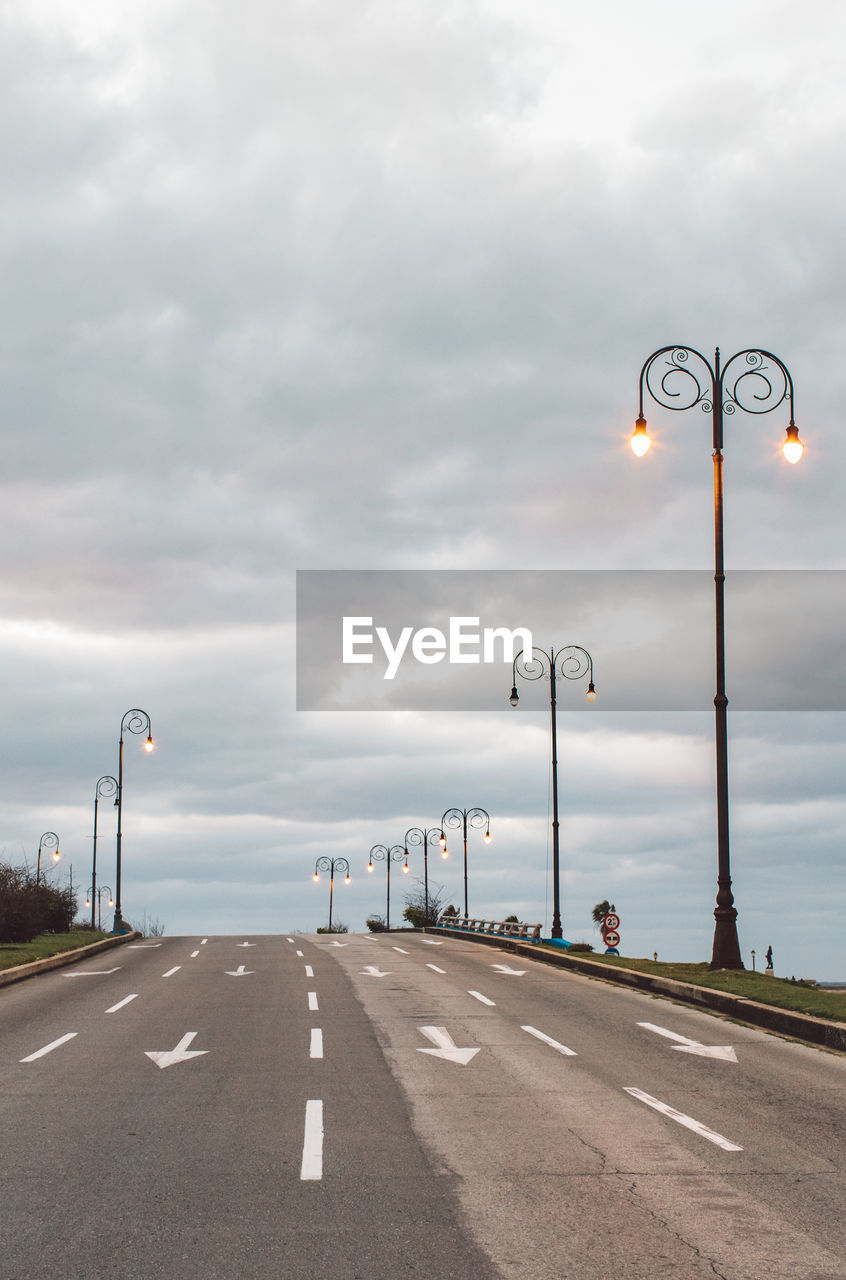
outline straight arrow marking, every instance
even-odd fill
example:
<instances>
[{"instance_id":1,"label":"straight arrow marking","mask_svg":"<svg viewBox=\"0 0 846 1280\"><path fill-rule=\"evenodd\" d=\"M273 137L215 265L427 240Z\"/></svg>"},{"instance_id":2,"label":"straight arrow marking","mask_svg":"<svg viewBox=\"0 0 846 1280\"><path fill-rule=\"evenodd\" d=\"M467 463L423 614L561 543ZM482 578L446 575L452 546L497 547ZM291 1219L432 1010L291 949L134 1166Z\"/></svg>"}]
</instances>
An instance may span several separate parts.
<instances>
[{"instance_id":1,"label":"straight arrow marking","mask_svg":"<svg viewBox=\"0 0 846 1280\"><path fill-rule=\"evenodd\" d=\"M467 1065L478 1052L479 1048L460 1048L455 1045L451 1036L444 1027L428 1026L419 1027L420 1032L437 1047L428 1049L424 1048L417 1051L461 1065Z\"/></svg>"},{"instance_id":2,"label":"straight arrow marking","mask_svg":"<svg viewBox=\"0 0 846 1280\"><path fill-rule=\"evenodd\" d=\"M514 976L523 976L526 971L513 969L506 965L500 964L493 964L491 967L501 974L506 974Z\"/></svg>"},{"instance_id":3,"label":"straight arrow marking","mask_svg":"<svg viewBox=\"0 0 846 1280\"><path fill-rule=\"evenodd\" d=\"M531 1026L521 1026L523 1030L545 1043L560 1053L565 1056L578 1056L574 1051L556 1041L544 1033Z\"/></svg>"},{"instance_id":4,"label":"straight arrow marking","mask_svg":"<svg viewBox=\"0 0 846 1280\"><path fill-rule=\"evenodd\" d=\"M368 966L363 970L359 972L363 975L379 977L390 976L391 971L380 971L378 966Z\"/></svg>"},{"instance_id":5,"label":"straight arrow marking","mask_svg":"<svg viewBox=\"0 0 846 1280\"><path fill-rule=\"evenodd\" d=\"M734 1152L743 1151L742 1147L733 1143L701 1123L635 1087L627 1087L623 1090L630 1095L722 1148L727 1151Z\"/></svg>"},{"instance_id":6,"label":"straight arrow marking","mask_svg":"<svg viewBox=\"0 0 846 1280\"><path fill-rule=\"evenodd\" d=\"M79 1033L68 1033L19 1061L23 1063L28 1063L36 1060L44 1056L75 1037Z\"/></svg>"},{"instance_id":7,"label":"straight arrow marking","mask_svg":"<svg viewBox=\"0 0 846 1280\"><path fill-rule=\"evenodd\" d=\"M199 1056L203 1056L209 1051L189 1051L188 1047L197 1036L198 1032L187 1032L172 1051L144 1051L146 1055L162 1069L174 1064Z\"/></svg>"},{"instance_id":8,"label":"straight arrow marking","mask_svg":"<svg viewBox=\"0 0 846 1280\"><path fill-rule=\"evenodd\" d=\"M241 964L236 971L223 971L228 976L248 976L256 972L254 971L245 971L245 965Z\"/></svg>"},{"instance_id":9,"label":"straight arrow marking","mask_svg":"<svg viewBox=\"0 0 846 1280\"><path fill-rule=\"evenodd\" d=\"M711 1058L735 1062L739 1061L732 1046L706 1046L690 1038L680 1035L669 1030L648 1022L639 1022L638 1025L677 1043L672 1046L674 1050Z\"/></svg>"}]
</instances>

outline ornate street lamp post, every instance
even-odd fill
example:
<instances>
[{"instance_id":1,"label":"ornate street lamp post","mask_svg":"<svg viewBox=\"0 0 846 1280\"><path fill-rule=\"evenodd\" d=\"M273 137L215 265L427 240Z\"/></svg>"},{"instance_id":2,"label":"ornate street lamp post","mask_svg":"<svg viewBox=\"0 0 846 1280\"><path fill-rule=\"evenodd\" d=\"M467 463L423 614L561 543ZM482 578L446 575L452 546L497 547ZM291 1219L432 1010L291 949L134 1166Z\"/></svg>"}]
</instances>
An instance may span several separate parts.
<instances>
[{"instance_id":1,"label":"ornate street lamp post","mask_svg":"<svg viewBox=\"0 0 846 1280\"><path fill-rule=\"evenodd\" d=\"M96 893L97 928L101 929L101 897L103 893L108 893L107 904L109 907L113 907L112 889L108 886L97 887L93 886L88 890L85 903L86 907L91 906L92 910L92 929L94 926L94 898Z\"/></svg>"},{"instance_id":2,"label":"ornate street lamp post","mask_svg":"<svg viewBox=\"0 0 846 1280\"><path fill-rule=\"evenodd\" d=\"M490 816L484 808L475 807L468 810L457 808L448 809L443 815L441 825L442 830L463 828L464 910L465 919L469 916L468 892L468 868L467 851L468 827L479 828L486 826L484 841L490 844ZM444 834L441 842L444 849L446 848L446 838Z\"/></svg>"},{"instance_id":3,"label":"ornate street lamp post","mask_svg":"<svg viewBox=\"0 0 846 1280\"><path fill-rule=\"evenodd\" d=\"M59 846L59 837L52 831L44 832L40 838L37 857L37 865L36 884L40 884L40 877L42 850L46 851L52 850L52 858L54 863L59 861L60 857Z\"/></svg>"},{"instance_id":4,"label":"ornate street lamp post","mask_svg":"<svg viewBox=\"0 0 846 1280\"><path fill-rule=\"evenodd\" d=\"M98 804L99 798L106 798L115 797L114 804L117 808L118 781L111 775L104 775L98 780L95 791L94 810L94 824L92 870L92 884L90 893L91 917L91 925L93 930L95 920L94 895L97 891L97 850L98 828ZM109 905L112 905L110 890L109 899ZM98 912L99 910L99 894L98 896Z\"/></svg>"},{"instance_id":5,"label":"ornate street lamp post","mask_svg":"<svg viewBox=\"0 0 846 1280\"><path fill-rule=\"evenodd\" d=\"M656 403L675 412L698 406L712 417L715 541L715 664L716 668L715 725L718 856L718 885L711 969L742 969L730 870L727 738L727 700L725 682L723 504L723 421L739 409L752 414L770 413L787 400L791 411L782 452L789 463L797 463L805 450L793 418L794 397L791 373L778 357L763 349L745 349L733 355L721 366L720 351L716 349L713 366L700 352L687 346L671 345L654 352L644 363L640 375L639 413L630 445L637 456L645 454L651 444L643 411L645 390Z\"/></svg>"},{"instance_id":6,"label":"ornate street lamp post","mask_svg":"<svg viewBox=\"0 0 846 1280\"><path fill-rule=\"evenodd\" d=\"M317 857L313 879L316 883L320 881L320 871L329 872L330 876L329 912L328 931L332 933L333 888L334 884L334 875L336 867L340 871L345 873L345 883L349 884L351 880L349 863L347 859L342 857L337 858L325 856Z\"/></svg>"},{"instance_id":7,"label":"ornate street lamp post","mask_svg":"<svg viewBox=\"0 0 846 1280\"><path fill-rule=\"evenodd\" d=\"M125 927L121 912L121 864L122 842L122 800L124 731L134 734L148 733L143 747L149 754L154 747L151 731L151 724L149 714L137 707L125 712L121 722L121 732L119 744L119 763L117 801L116 876L115 911L113 929L115 933L122 932Z\"/></svg>"},{"instance_id":8,"label":"ornate street lamp post","mask_svg":"<svg viewBox=\"0 0 846 1280\"><path fill-rule=\"evenodd\" d=\"M572 681L588 676L587 700L593 702L596 698L592 658L586 649L577 645L570 645L557 651L552 649L548 652L534 646L528 658L522 649L516 656L513 665L513 685L509 701L513 707L517 707L519 699L515 682L518 676L528 680L536 680L545 675L549 676L552 750L553 844L553 914L551 937L558 940L563 937L560 909L560 868L559 845L557 728L556 717L556 680L559 675Z\"/></svg>"},{"instance_id":9,"label":"ornate street lamp post","mask_svg":"<svg viewBox=\"0 0 846 1280\"><path fill-rule=\"evenodd\" d=\"M428 866L428 848L430 842L437 842L443 858L448 857L445 834L442 828L436 828L426 829L413 827L406 832L405 841L406 857L409 845L417 846L422 844L424 857L424 915L425 925L436 922L429 919Z\"/></svg>"},{"instance_id":10,"label":"ornate street lamp post","mask_svg":"<svg viewBox=\"0 0 846 1280\"><path fill-rule=\"evenodd\" d=\"M391 863L404 860L403 873L407 874L409 869L408 864L408 851L404 846L398 845L390 847L378 844L371 847L369 863L367 869L369 873L374 871L373 861L386 861L387 875L386 924L386 928L390 931L390 883Z\"/></svg>"}]
</instances>

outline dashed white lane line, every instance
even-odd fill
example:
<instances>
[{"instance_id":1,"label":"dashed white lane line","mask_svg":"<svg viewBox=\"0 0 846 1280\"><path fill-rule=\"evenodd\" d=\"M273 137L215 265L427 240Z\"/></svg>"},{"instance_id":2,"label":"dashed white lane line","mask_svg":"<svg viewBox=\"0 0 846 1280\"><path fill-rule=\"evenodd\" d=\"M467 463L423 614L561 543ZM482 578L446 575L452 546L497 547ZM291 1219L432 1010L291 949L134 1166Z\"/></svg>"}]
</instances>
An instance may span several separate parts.
<instances>
[{"instance_id":1,"label":"dashed white lane line","mask_svg":"<svg viewBox=\"0 0 846 1280\"><path fill-rule=\"evenodd\" d=\"M295 941L294 938L288 937L287 940L290 944L294 944Z\"/></svg>"},{"instance_id":2,"label":"dashed white lane line","mask_svg":"<svg viewBox=\"0 0 846 1280\"><path fill-rule=\"evenodd\" d=\"M440 974L445 974L446 971L431 963L427 963L426 967Z\"/></svg>"},{"instance_id":3,"label":"dashed white lane line","mask_svg":"<svg viewBox=\"0 0 846 1280\"><path fill-rule=\"evenodd\" d=\"M35 1052L20 1060L21 1063L27 1063L32 1062L44 1056L75 1037L79 1033L68 1033Z\"/></svg>"},{"instance_id":4,"label":"dashed white lane line","mask_svg":"<svg viewBox=\"0 0 846 1280\"><path fill-rule=\"evenodd\" d=\"M312 978L314 977L313 969L312 966L308 964L304 966L305 970L305 976Z\"/></svg>"},{"instance_id":5,"label":"dashed white lane line","mask_svg":"<svg viewBox=\"0 0 846 1280\"><path fill-rule=\"evenodd\" d=\"M175 966L161 976L166 978L171 976L177 972L182 966Z\"/></svg>"},{"instance_id":6,"label":"dashed white lane line","mask_svg":"<svg viewBox=\"0 0 846 1280\"><path fill-rule=\"evenodd\" d=\"M118 1011L137 997L137 993L127 996L116 1004L107 1009L105 1012L110 1014Z\"/></svg>"},{"instance_id":7,"label":"dashed white lane line","mask_svg":"<svg viewBox=\"0 0 846 1280\"><path fill-rule=\"evenodd\" d=\"M295 953L297 957L303 957L304 953L300 950L296 950L296 953Z\"/></svg>"},{"instance_id":8,"label":"dashed white lane line","mask_svg":"<svg viewBox=\"0 0 846 1280\"><path fill-rule=\"evenodd\" d=\"M203 938L200 945L206 945L208 942L208 938Z\"/></svg>"},{"instance_id":9,"label":"dashed white lane line","mask_svg":"<svg viewBox=\"0 0 846 1280\"><path fill-rule=\"evenodd\" d=\"M495 1002L476 990L468 989L468 994L487 1006L495 1007Z\"/></svg>"},{"instance_id":10,"label":"dashed white lane line","mask_svg":"<svg viewBox=\"0 0 846 1280\"><path fill-rule=\"evenodd\" d=\"M548 1045L560 1053L565 1056L577 1056L574 1051L558 1042L532 1026L522 1026L522 1029Z\"/></svg>"},{"instance_id":11,"label":"dashed white lane line","mask_svg":"<svg viewBox=\"0 0 846 1280\"><path fill-rule=\"evenodd\" d=\"M198 957L200 953L199 950L196 950L191 953L190 958L194 958Z\"/></svg>"},{"instance_id":12,"label":"dashed white lane line","mask_svg":"<svg viewBox=\"0 0 846 1280\"><path fill-rule=\"evenodd\" d=\"M429 939L424 938L420 941L426 945L439 946L443 945L442 941L437 941Z\"/></svg>"},{"instance_id":13,"label":"dashed white lane line","mask_svg":"<svg viewBox=\"0 0 846 1280\"><path fill-rule=\"evenodd\" d=\"M735 1144L698 1121L635 1087L626 1087L624 1091L652 1108L674 1120L678 1123L725 1150L731 1152L738 1152L744 1149L740 1146Z\"/></svg>"},{"instance_id":14,"label":"dashed white lane line","mask_svg":"<svg viewBox=\"0 0 846 1280\"><path fill-rule=\"evenodd\" d=\"M308 1007L309 1011L318 1011L318 996L316 992L310 991L308 994Z\"/></svg>"},{"instance_id":15,"label":"dashed white lane line","mask_svg":"<svg viewBox=\"0 0 846 1280\"><path fill-rule=\"evenodd\" d=\"M308 1100L306 1104L303 1151L300 1176L300 1180L321 1180L323 1172L323 1153L324 1131L323 1106L322 1100Z\"/></svg>"},{"instance_id":16,"label":"dashed white lane line","mask_svg":"<svg viewBox=\"0 0 846 1280\"><path fill-rule=\"evenodd\" d=\"M407 955L411 953L397 946L393 946L392 949L402 954Z\"/></svg>"},{"instance_id":17,"label":"dashed white lane line","mask_svg":"<svg viewBox=\"0 0 846 1280\"><path fill-rule=\"evenodd\" d=\"M310 1050L310 1059L323 1059L323 1039L322 1030L314 1027L311 1031Z\"/></svg>"}]
</instances>

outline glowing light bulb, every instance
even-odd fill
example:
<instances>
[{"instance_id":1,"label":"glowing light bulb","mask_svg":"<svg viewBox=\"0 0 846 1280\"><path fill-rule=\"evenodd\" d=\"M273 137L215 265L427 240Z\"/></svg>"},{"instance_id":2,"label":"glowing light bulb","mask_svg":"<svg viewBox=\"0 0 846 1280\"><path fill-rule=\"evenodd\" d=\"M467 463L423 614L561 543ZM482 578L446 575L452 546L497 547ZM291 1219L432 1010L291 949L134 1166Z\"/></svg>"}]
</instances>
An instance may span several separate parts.
<instances>
[{"instance_id":1,"label":"glowing light bulb","mask_svg":"<svg viewBox=\"0 0 846 1280\"><path fill-rule=\"evenodd\" d=\"M630 439L630 443L632 450L638 457L642 456L648 451L651 442L647 430L647 422L641 414L637 419L635 429Z\"/></svg>"},{"instance_id":2,"label":"glowing light bulb","mask_svg":"<svg viewBox=\"0 0 846 1280\"><path fill-rule=\"evenodd\" d=\"M149 753L153 751L155 745L152 738L151 734L149 734L144 746L145 751Z\"/></svg>"},{"instance_id":3,"label":"glowing light bulb","mask_svg":"<svg viewBox=\"0 0 846 1280\"><path fill-rule=\"evenodd\" d=\"M320 877L318 873L316 871L313 876L314 883L315 882L319 882Z\"/></svg>"},{"instance_id":4,"label":"glowing light bulb","mask_svg":"<svg viewBox=\"0 0 846 1280\"><path fill-rule=\"evenodd\" d=\"M782 448L784 456L789 463L794 464L798 462L802 456L804 451L804 445L798 435L798 430L796 426L792 424L786 428L787 438Z\"/></svg>"},{"instance_id":5,"label":"glowing light bulb","mask_svg":"<svg viewBox=\"0 0 846 1280\"><path fill-rule=\"evenodd\" d=\"M596 700L597 694L592 680L589 684L588 690L586 696L588 701L592 703Z\"/></svg>"}]
</instances>

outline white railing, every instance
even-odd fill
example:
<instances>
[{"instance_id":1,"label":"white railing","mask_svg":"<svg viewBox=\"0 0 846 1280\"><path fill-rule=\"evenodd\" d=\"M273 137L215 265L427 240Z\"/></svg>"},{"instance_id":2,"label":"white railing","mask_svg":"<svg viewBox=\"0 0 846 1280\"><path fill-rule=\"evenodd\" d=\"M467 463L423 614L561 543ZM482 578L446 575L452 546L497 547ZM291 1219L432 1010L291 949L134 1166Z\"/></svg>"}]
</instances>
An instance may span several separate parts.
<instances>
[{"instance_id":1,"label":"white railing","mask_svg":"<svg viewBox=\"0 0 846 1280\"><path fill-rule=\"evenodd\" d=\"M540 941L542 924L531 924L512 921L501 921L497 922L467 917L444 915L438 920L438 927L451 928L497 936L509 936L534 941Z\"/></svg>"}]
</instances>

